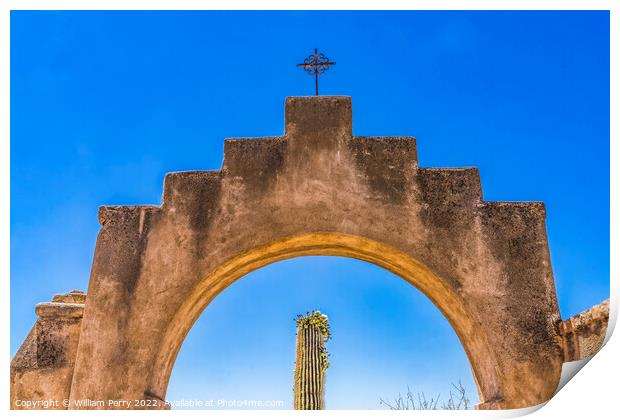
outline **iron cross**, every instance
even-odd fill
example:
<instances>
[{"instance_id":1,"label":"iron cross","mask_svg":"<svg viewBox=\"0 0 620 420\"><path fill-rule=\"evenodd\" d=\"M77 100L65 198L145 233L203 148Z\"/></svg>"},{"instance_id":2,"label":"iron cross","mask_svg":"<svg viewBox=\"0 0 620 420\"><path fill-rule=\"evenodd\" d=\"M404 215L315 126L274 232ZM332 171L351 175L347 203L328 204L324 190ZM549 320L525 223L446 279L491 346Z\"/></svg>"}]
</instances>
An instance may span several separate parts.
<instances>
[{"instance_id":1,"label":"iron cross","mask_svg":"<svg viewBox=\"0 0 620 420\"><path fill-rule=\"evenodd\" d=\"M331 66L337 64L334 62L330 62L328 57L326 57L323 53L319 53L316 47L313 54L311 54L305 58L304 63L297 64L298 67L302 67L310 76L315 76L315 80L316 96L320 95L319 94L318 81L319 76L325 73Z\"/></svg>"}]
</instances>

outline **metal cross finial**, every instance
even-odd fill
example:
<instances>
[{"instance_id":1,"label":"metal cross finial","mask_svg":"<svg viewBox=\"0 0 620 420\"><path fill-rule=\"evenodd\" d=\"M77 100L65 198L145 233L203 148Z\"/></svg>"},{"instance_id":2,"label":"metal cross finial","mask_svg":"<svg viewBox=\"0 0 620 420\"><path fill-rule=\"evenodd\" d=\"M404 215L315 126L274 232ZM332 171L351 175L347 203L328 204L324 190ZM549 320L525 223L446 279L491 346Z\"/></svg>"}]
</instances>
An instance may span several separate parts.
<instances>
[{"instance_id":1,"label":"metal cross finial","mask_svg":"<svg viewBox=\"0 0 620 420\"><path fill-rule=\"evenodd\" d=\"M334 62L330 62L328 57L326 57L323 53L319 53L316 47L314 53L307 56L302 64L297 64L298 67L302 67L310 76L315 76L315 80L316 96L320 95L319 94L318 83L318 77L326 72L330 66L337 64Z\"/></svg>"}]
</instances>

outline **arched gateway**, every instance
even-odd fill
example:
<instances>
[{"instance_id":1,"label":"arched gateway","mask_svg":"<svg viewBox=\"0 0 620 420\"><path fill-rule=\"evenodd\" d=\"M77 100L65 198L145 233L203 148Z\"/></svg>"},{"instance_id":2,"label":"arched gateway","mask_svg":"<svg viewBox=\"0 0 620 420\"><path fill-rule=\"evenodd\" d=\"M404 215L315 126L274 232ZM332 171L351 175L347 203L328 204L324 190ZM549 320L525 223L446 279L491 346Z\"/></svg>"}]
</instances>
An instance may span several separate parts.
<instances>
[{"instance_id":1,"label":"arched gateway","mask_svg":"<svg viewBox=\"0 0 620 420\"><path fill-rule=\"evenodd\" d=\"M223 167L220 171L191 171L166 174L162 206L104 206L98 211L102 228L98 237L85 306L77 293L57 297L54 302L36 307L40 318L11 365L12 400L37 394L71 399L71 408L80 408L80 401L103 401L108 408L116 407L114 401L148 400L143 408L162 405L174 360L187 333L204 308L223 290L245 274L276 261L305 255L328 255L358 258L388 269L422 291L440 309L455 330L469 358L478 387L481 408L514 408L534 405L548 400L557 389L562 363L568 359L548 251L544 204L536 202L483 202L478 169L418 168L415 138L352 136L351 100L347 97L292 97L286 99L286 133L280 137L226 140ZM51 343L55 353L46 357L41 342Z\"/></svg>"}]
</instances>

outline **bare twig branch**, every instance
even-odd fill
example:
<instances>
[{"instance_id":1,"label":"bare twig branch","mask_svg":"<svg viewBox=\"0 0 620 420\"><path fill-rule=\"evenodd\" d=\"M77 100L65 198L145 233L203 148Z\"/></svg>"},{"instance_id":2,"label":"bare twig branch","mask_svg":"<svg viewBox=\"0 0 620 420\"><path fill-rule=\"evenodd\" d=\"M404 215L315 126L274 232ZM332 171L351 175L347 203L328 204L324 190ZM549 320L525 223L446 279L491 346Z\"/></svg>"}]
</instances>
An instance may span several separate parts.
<instances>
[{"instance_id":1,"label":"bare twig branch","mask_svg":"<svg viewBox=\"0 0 620 420\"><path fill-rule=\"evenodd\" d=\"M442 394L438 394L436 398L432 398L428 400L423 392L416 394L417 402L415 397L409 386L407 386L407 392L405 396L399 393L397 398L391 401L380 398L380 404L385 406L392 410L436 410L440 409L445 410L468 410L470 407L470 401L466 395L466 390L459 379L458 386L451 382L451 388L449 392L449 398L438 407Z\"/></svg>"}]
</instances>

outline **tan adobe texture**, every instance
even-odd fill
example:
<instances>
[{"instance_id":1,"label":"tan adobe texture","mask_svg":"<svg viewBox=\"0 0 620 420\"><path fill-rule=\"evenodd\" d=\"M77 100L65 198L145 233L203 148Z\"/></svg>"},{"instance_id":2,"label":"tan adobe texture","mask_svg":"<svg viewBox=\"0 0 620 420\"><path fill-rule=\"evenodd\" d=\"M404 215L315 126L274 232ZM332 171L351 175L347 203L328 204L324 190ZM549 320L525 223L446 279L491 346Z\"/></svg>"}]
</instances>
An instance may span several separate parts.
<instances>
[{"instance_id":1,"label":"tan adobe texture","mask_svg":"<svg viewBox=\"0 0 620 420\"><path fill-rule=\"evenodd\" d=\"M352 135L352 107L350 97L287 97L284 136L225 140L223 169L169 173L165 176L162 206L102 206L98 214L102 227L98 235L86 300L74 292L37 307L40 318L11 363L11 405L18 399L68 398L75 409L80 401L151 400L144 408L163 408L171 370L180 346L197 317L220 292L242 276L265 265L288 258L311 255L343 256L364 260L389 270L423 292L447 318L467 353L478 388L481 409L533 406L550 399L557 387L563 362L581 357L580 351L594 352L605 334L608 312L603 311L595 328L573 328L561 320L549 255L543 202L484 202L477 168L419 168L414 137L361 137ZM600 337L593 347L579 337Z\"/></svg>"}]
</instances>

